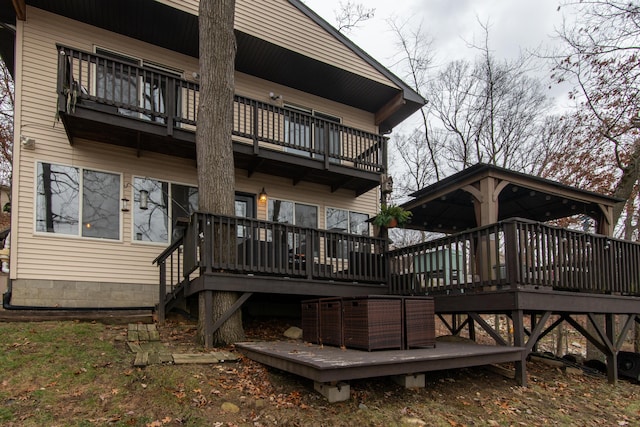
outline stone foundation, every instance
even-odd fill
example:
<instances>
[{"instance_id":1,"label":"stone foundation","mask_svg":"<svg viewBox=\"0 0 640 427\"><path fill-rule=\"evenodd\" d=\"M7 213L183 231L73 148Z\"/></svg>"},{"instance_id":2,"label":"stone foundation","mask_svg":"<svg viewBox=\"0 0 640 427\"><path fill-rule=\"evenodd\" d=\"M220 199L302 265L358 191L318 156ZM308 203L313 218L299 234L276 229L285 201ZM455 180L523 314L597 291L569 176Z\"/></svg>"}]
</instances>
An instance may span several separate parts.
<instances>
[{"instance_id":1,"label":"stone foundation","mask_svg":"<svg viewBox=\"0 0 640 427\"><path fill-rule=\"evenodd\" d=\"M93 308L155 307L158 301L158 285L122 283L76 281L39 280L32 279L18 279L12 281L12 293L11 304L15 306L44 307Z\"/></svg>"}]
</instances>

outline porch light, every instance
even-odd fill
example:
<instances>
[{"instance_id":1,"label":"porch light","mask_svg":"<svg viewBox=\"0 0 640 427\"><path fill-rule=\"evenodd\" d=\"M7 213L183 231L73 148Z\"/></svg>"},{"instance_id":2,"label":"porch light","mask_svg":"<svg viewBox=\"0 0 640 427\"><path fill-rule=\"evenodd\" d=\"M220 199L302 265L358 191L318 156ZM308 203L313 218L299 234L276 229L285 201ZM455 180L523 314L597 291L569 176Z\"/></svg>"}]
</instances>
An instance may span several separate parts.
<instances>
[{"instance_id":1,"label":"porch light","mask_svg":"<svg viewBox=\"0 0 640 427\"><path fill-rule=\"evenodd\" d=\"M143 189L144 190L140 190L139 196L140 196L139 204L139 208L142 210L148 210L149 193L148 191Z\"/></svg>"},{"instance_id":2,"label":"porch light","mask_svg":"<svg viewBox=\"0 0 640 427\"><path fill-rule=\"evenodd\" d=\"M129 201L131 201L127 198L122 198L121 200L122 204L121 209L122 212L128 212L129 210Z\"/></svg>"},{"instance_id":3,"label":"porch light","mask_svg":"<svg viewBox=\"0 0 640 427\"><path fill-rule=\"evenodd\" d=\"M268 196L266 192L264 186L258 196L258 202L261 204L265 204L267 201Z\"/></svg>"}]
</instances>

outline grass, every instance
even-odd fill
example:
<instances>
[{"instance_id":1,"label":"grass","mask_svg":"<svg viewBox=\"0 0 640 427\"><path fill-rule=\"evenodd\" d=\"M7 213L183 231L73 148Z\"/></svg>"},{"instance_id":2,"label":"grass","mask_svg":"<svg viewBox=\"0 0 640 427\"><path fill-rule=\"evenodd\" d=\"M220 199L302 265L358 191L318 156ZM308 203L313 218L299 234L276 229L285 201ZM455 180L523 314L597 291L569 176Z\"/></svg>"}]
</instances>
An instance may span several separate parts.
<instances>
[{"instance_id":1,"label":"grass","mask_svg":"<svg viewBox=\"0 0 640 427\"><path fill-rule=\"evenodd\" d=\"M249 360L215 365L155 365L140 369L132 367L134 356L125 345L126 327L74 322L45 322L40 323L0 323L0 424L8 426L182 426L395 426L426 425L430 426L513 425L578 425L583 426L640 425L640 386L624 381L611 387L602 376L568 375L557 369L534 363L528 363L529 387L524 388L483 368L428 373L426 389L405 390L386 377L351 381L351 400L331 405L314 392L311 381L275 370L270 370ZM175 323L160 329L163 342L180 352L199 351L193 340L193 325ZM221 408L224 402L236 404L238 413L227 412Z\"/></svg>"}]
</instances>

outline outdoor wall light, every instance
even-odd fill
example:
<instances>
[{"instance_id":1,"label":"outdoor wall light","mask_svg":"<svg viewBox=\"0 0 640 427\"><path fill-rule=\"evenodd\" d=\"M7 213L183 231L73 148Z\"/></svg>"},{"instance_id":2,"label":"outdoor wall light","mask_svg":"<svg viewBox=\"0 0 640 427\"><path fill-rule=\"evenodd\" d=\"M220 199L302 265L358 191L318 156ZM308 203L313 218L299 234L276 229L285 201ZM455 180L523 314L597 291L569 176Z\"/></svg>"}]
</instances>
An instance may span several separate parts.
<instances>
[{"instance_id":1,"label":"outdoor wall light","mask_svg":"<svg viewBox=\"0 0 640 427\"><path fill-rule=\"evenodd\" d=\"M142 210L147 210L148 208L149 197L149 193L148 191L143 189L144 190L140 190L139 195L139 208Z\"/></svg>"},{"instance_id":2,"label":"outdoor wall light","mask_svg":"<svg viewBox=\"0 0 640 427\"><path fill-rule=\"evenodd\" d=\"M122 204L121 211L124 212L128 212L129 210L129 199L125 197L121 199Z\"/></svg>"},{"instance_id":3,"label":"outdoor wall light","mask_svg":"<svg viewBox=\"0 0 640 427\"><path fill-rule=\"evenodd\" d=\"M28 137L21 135L20 138L20 142L22 147L26 149L33 150L35 149L35 142L36 142L34 138Z\"/></svg>"},{"instance_id":4,"label":"outdoor wall light","mask_svg":"<svg viewBox=\"0 0 640 427\"><path fill-rule=\"evenodd\" d=\"M261 204L265 204L267 201L268 196L266 192L264 186L258 196L258 202Z\"/></svg>"}]
</instances>

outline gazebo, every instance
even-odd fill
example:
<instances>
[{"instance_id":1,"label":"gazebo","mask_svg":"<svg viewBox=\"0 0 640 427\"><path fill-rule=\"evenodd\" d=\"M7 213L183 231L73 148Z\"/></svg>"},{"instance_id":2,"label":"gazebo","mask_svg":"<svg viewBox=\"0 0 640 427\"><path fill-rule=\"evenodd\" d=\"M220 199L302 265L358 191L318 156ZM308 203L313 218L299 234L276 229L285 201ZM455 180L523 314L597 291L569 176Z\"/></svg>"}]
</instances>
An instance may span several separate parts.
<instances>
[{"instance_id":1,"label":"gazebo","mask_svg":"<svg viewBox=\"0 0 640 427\"><path fill-rule=\"evenodd\" d=\"M575 188L553 181L486 164L478 164L411 194L413 198L401 206L413 213L410 229L447 233L446 237L389 252L391 266L390 287L393 294L434 295L436 313L454 335L466 328L471 339L475 339L476 326L480 327L499 344L525 348L522 363L516 363L516 377L521 384L525 384L524 359L535 348L538 341L565 321L606 355L609 381L616 382L618 373L617 356L631 326L640 319L640 244L613 238L613 207L624 200ZM580 215L595 222L595 234L551 225L549 221ZM499 329L485 320L487 314L505 314L513 321L513 342L508 342Z\"/></svg>"}]
</instances>

